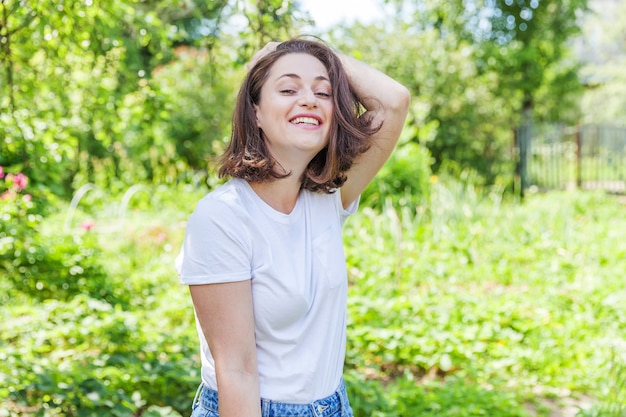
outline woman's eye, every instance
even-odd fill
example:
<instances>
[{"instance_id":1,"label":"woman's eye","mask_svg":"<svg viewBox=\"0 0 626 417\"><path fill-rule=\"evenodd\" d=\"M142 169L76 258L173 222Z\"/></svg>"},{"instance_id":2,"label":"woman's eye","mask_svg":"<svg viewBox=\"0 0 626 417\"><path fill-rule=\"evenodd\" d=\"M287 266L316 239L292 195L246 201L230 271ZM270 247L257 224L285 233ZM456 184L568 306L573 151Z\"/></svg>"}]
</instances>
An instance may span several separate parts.
<instances>
[{"instance_id":1,"label":"woman's eye","mask_svg":"<svg viewBox=\"0 0 626 417\"><path fill-rule=\"evenodd\" d=\"M292 89L284 89L279 91L281 92L279 93L284 94L295 94L296 91Z\"/></svg>"},{"instance_id":2,"label":"woman's eye","mask_svg":"<svg viewBox=\"0 0 626 417\"><path fill-rule=\"evenodd\" d=\"M327 98L331 97L331 93L323 92L319 92L315 94L321 97Z\"/></svg>"}]
</instances>

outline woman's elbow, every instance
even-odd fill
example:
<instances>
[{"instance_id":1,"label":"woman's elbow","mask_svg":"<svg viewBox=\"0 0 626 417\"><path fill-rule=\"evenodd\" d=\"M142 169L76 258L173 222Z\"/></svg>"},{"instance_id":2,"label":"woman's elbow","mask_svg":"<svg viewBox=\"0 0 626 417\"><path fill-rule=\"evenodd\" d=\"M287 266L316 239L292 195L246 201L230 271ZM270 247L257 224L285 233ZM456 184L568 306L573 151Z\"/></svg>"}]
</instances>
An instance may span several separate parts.
<instances>
[{"instance_id":1,"label":"woman's elbow","mask_svg":"<svg viewBox=\"0 0 626 417\"><path fill-rule=\"evenodd\" d=\"M399 85L398 90L396 103L395 107L400 113L406 114L409 108L411 100L411 94L409 90L404 85Z\"/></svg>"},{"instance_id":2,"label":"woman's elbow","mask_svg":"<svg viewBox=\"0 0 626 417\"><path fill-rule=\"evenodd\" d=\"M410 105L411 97L410 91L407 88L400 84L398 84L395 90L391 96L392 98L385 106L386 112L388 112L388 117L398 118L404 120L406 117Z\"/></svg>"}]
</instances>

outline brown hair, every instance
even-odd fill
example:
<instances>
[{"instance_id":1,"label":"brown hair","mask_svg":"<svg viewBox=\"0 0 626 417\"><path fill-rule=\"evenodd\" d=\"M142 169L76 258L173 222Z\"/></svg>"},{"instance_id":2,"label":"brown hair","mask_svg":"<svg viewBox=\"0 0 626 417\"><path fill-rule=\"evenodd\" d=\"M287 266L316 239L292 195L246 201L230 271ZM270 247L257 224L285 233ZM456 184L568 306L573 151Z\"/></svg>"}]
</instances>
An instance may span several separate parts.
<instances>
[{"instance_id":1,"label":"brown hair","mask_svg":"<svg viewBox=\"0 0 626 417\"><path fill-rule=\"evenodd\" d=\"M292 39L278 45L276 49L260 59L249 71L239 92L232 120L231 140L220 160L219 177L231 176L254 182L272 180L287 177L290 173L283 174L275 170L277 163L270 155L261 131L257 126L254 105L259 103L261 90L268 77L271 66L282 56L293 53L303 53L308 54L320 60L327 70L333 92L333 123L329 131L329 143L310 162L302 179L302 188L314 191L330 193L344 183L346 179L345 172L351 167L356 156L366 151L369 147L369 137L380 129L380 126L372 126L371 117L362 117L363 104L351 84L338 56L327 46L320 42L301 39Z\"/></svg>"}]
</instances>

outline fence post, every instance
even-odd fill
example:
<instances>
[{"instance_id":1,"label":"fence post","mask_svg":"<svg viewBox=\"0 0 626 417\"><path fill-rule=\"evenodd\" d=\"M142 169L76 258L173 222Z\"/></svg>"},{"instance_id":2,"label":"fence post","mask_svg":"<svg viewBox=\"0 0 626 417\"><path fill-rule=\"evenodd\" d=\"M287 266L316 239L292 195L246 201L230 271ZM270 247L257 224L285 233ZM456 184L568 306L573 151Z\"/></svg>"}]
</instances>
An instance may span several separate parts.
<instances>
[{"instance_id":1,"label":"fence post","mask_svg":"<svg viewBox=\"0 0 626 417\"><path fill-rule=\"evenodd\" d=\"M513 129L513 154L515 158L515 163L513 183L513 191L515 195L516 188L519 187L519 195L522 200L524 197L524 188L522 184L522 168L520 148L520 127L516 127L518 128Z\"/></svg>"},{"instance_id":2,"label":"fence post","mask_svg":"<svg viewBox=\"0 0 626 417\"><path fill-rule=\"evenodd\" d=\"M517 155L516 167L515 171L516 177L519 181L520 193L520 198L524 199L525 191L528 187L529 178L528 169L528 151L530 146L531 136L531 130L532 124L528 122L524 122L514 131L515 147Z\"/></svg>"}]
</instances>

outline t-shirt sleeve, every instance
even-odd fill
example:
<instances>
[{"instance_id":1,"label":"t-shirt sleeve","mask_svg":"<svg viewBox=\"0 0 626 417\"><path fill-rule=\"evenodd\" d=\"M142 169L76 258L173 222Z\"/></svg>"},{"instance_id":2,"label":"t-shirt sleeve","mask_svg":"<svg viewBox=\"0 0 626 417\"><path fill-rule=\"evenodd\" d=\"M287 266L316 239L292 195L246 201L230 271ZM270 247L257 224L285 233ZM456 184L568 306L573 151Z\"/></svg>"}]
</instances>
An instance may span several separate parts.
<instances>
[{"instance_id":1,"label":"t-shirt sleeve","mask_svg":"<svg viewBox=\"0 0 626 417\"><path fill-rule=\"evenodd\" d=\"M199 202L188 222L182 247L175 264L181 284L192 285L233 282L251 279L251 248L249 234L245 227L245 223L235 210L222 201L205 198Z\"/></svg>"},{"instance_id":2,"label":"t-shirt sleeve","mask_svg":"<svg viewBox=\"0 0 626 417\"><path fill-rule=\"evenodd\" d=\"M341 223L342 227L348 217L352 215L357 212L359 206L360 200L360 195L346 208L344 210L341 198L341 188L339 188L339 191L334 193L335 197L335 203L338 208L340 216Z\"/></svg>"}]
</instances>

